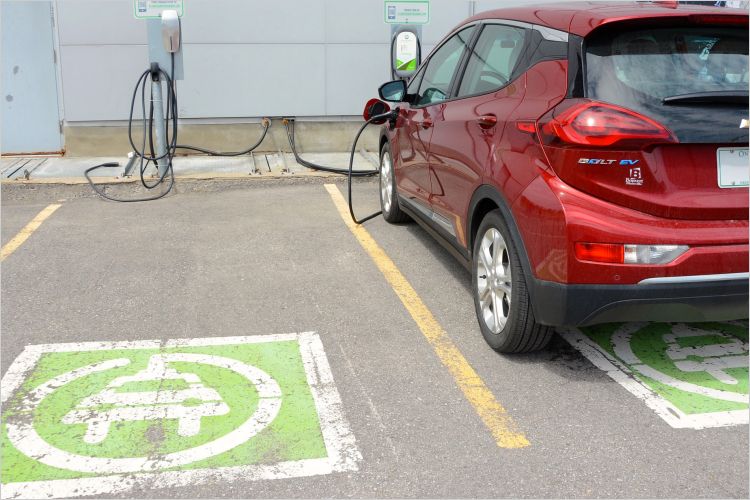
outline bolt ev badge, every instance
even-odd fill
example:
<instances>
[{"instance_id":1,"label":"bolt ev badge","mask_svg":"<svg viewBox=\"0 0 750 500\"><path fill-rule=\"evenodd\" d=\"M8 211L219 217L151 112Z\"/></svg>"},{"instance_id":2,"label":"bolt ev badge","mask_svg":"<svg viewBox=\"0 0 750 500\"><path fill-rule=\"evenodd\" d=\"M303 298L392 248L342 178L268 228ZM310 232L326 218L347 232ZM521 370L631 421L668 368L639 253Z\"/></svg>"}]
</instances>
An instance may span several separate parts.
<instances>
[{"instance_id":1,"label":"bolt ev badge","mask_svg":"<svg viewBox=\"0 0 750 500\"><path fill-rule=\"evenodd\" d=\"M603 165L610 165L614 164L617 160L607 159L609 160L601 159L594 159L582 158L577 162L580 164Z\"/></svg>"},{"instance_id":2,"label":"bolt ev badge","mask_svg":"<svg viewBox=\"0 0 750 500\"><path fill-rule=\"evenodd\" d=\"M598 159L580 158L578 161L579 164L600 165L612 165L614 164L630 166L634 166L638 164L640 160L632 160L626 159L622 160L606 159Z\"/></svg>"},{"instance_id":3,"label":"bolt ev badge","mask_svg":"<svg viewBox=\"0 0 750 500\"><path fill-rule=\"evenodd\" d=\"M740 124L739 128L743 128L745 129L750 128L750 121L747 119L742 119Z\"/></svg>"}]
</instances>

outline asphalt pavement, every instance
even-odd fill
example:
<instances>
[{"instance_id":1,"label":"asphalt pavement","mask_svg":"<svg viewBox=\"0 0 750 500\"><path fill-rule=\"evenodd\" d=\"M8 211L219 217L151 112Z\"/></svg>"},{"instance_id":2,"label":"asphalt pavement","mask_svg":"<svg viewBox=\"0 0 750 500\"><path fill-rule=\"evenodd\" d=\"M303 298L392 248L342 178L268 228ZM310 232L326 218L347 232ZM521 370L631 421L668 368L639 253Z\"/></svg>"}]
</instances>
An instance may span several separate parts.
<instances>
[{"instance_id":1,"label":"asphalt pavement","mask_svg":"<svg viewBox=\"0 0 750 500\"><path fill-rule=\"evenodd\" d=\"M12 423L3 433L3 497L49 490L65 496L158 498L275 497L509 497L748 498L748 427L744 423L676 429L645 398L637 396L559 335L538 354L497 355L483 341L476 322L468 272L415 224L390 225L378 217L364 227L405 279L529 445L516 448L501 448L482 415L482 407L466 397L462 384L371 257L342 219L322 181L218 183L204 189L180 189L163 199L149 203L119 204L68 192L65 187L36 191L3 189L1 236L3 248L47 205L60 204L2 264L2 332L3 414ZM193 371L234 410L244 401L253 409L263 401L262 383L242 397L235 394L244 387L229 376L175 362L160 371L151 366L175 350L246 361L263 370L281 386L281 413L240 448L183 465L137 465L119 472L108 466L133 455L115 440L151 443L150 458L183 451L179 440L213 439L229 431L218 410L202 419L198 436L154 413L121 413L101 445L88 434L96 429L48 417L87 405L85 398L107 392L115 379L80 371L120 352L134 367L120 374L155 373L161 382L182 377L196 388L196 379L183 374ZM109 465L87 471L73 461L45 462L45 456L24 452L32 434L73 456L96 456ZM355 184L356 211L361 215L378 209L376 181ZM50 392L47 404L33 389L46 381L53 392L68 382L69 397ZM308 358L304 346L319 343L324 353ZM159 385L156 393L179 395ZM38 355L26 346L44 344ZM346 460L333 461L335 453L346 453ZM738 386L747 387L747 368Z\"/></svg>"}]
</instances>

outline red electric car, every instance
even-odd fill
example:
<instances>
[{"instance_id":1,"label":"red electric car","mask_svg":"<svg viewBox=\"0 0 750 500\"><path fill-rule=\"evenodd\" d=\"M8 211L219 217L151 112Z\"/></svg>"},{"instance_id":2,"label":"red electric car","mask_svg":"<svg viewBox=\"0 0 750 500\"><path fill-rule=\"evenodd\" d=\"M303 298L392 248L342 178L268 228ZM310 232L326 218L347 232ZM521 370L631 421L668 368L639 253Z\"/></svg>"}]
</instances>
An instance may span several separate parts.
<instances>
[{"instance_id":1,"label":"red electric car","mask_svg":"<svg viewBox=\"0 0 750 500\"><path fill-rule=\"evenodd\" d=\"M745 318L748 312L748 13L740 10L652 2L578 3L518 7L482 13L460 24L432 52L409 82L393 81L381 86L379 97L398 113L382 130L380 145L380 191L383 216L391 223L413 218L471 270L476 311L483 337L500 352L522 352L541 348L550 340L553 326L623 321L706 321Z\"/></svg>"}]
</instances>

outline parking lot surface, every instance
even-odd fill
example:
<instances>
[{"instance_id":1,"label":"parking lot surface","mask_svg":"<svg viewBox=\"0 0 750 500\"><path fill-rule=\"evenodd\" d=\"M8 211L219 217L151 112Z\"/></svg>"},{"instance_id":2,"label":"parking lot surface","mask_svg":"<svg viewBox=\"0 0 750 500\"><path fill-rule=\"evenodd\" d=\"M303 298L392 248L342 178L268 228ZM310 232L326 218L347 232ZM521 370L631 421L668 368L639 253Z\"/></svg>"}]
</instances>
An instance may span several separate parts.
<instances>
[{"instance_id":1,"label":"parking lot surface","mask_svg":"<svg viewBox=\"0 0 750 500\"><path fill-rule=\"evenodd\" d=\"M236 497L748 497L747 321L708 325L610 325L556 336L549 347L535 354L507 356L493 352L479 335L467 271L415 224L389 225L378 217L364 226L372 247L363 246L361 234L346 225L331 196L331 189L345 192L345 183L326 188L322 182L278 185L251 182L240 188L175 194L151 203L119 204L88 198L3 196L2 239L3 248L49 204L61 204L2 263L3 497L41 495L158 498ZM378 209L376 182L355 184L355 208L360 216ZM660 361L671 360L662 378L644 369ZM402 278L412 289L408 294L393 283ZM635 360L618 350L626 339ZM384 275L383 255L395 266ZM515 435L512 447L497 436Z\"/></svg>"}]
</instances>

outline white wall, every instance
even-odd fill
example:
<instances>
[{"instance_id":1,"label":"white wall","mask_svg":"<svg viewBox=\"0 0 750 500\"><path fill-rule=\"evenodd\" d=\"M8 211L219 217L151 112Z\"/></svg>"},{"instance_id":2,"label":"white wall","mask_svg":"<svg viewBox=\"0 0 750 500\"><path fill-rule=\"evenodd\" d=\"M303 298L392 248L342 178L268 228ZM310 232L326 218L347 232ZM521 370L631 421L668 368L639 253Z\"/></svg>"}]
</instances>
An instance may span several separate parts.
<instances>
[{"instance_id":1,"label":"white wall","mask_svg":"<svg viewBox=\"0 0 750 500\"><path fill-rule=\"evenodd\" d=\"M389 78L389 50L390 26L384 24L383 0L185 0L185 13L182 20L185 79L177 84L182 118L241 119L266 116L334 117L360 114L365 101L376 94L377 87ZM139 75L148 67L146 21L133 19L133 0L56 0L65 120L69 122L95 122L126 119L133 86ZM425 54L451 29L471 13L523 1L503 0L470 2L466 0L431 0L431 22L422 29Z\"/></svg>"}]
</instances>

